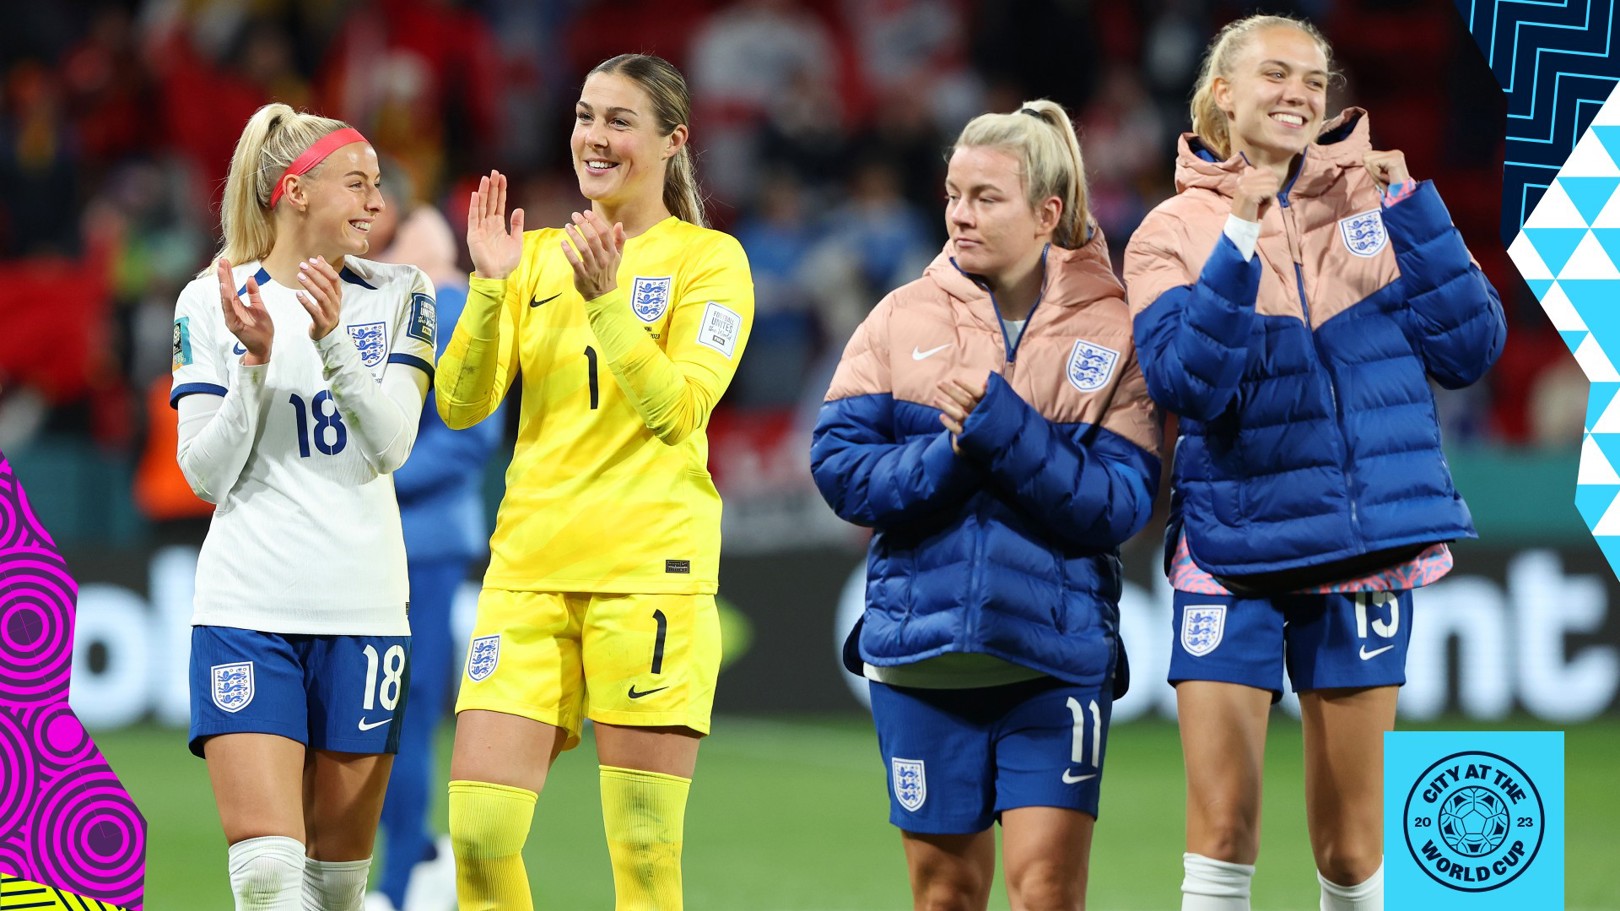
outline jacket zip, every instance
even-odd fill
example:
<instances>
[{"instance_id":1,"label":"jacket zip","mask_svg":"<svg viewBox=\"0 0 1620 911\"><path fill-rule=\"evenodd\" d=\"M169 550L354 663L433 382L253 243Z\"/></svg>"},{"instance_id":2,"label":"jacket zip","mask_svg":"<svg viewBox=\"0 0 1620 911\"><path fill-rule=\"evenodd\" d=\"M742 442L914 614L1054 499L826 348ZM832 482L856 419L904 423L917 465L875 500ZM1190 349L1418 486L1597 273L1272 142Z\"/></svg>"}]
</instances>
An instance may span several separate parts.
<instances>
[{"instance_id":1,"label":"jacket zip","mask_svg":"<svg viewBox=\"0 0 1620 911\"><path fill-rule=\"evenodd\" d=\"M1294 261L1297 289L1304 316L1305 328L1311 341L1311 347L1326 377L1337 428L1339 432L1341 451L1340 466L1345 482L1350 514L1351 531L1359 547L1363 543L1355 494L1349 452L1348 435L1345 430L1342 404L1337 394L1336 384L1332 370L1320 347L1313 324L1303 279L1303 268L1296 246L1302 250L1303 238L1295 221L1288 197L1294 181L1299 176L1297 172L1278 196L1278 202L1283 211L1285 228L1289 235L1291 257Z\"/></svg>"},{"instance_id":2,"label":"jacket zip","mask_svg":"<svg viewBox=\"0 0 1620 911\"><path fill-rule=\"evenodd\" d=\"M986 293L989 299L1004 342L1003 378L1010 383L1016 359L1017 348L1028 331L1029 325L1044 296L1047 254L1050 248L1049 242L1042 250L1041 259L1042 283L1035 302L1026 316L1024 329L1016 343L1009 338L994 293L986 283L960 269L952 258L952 264ZM976 505L972 514L976 526L969 578L966 588L968 603L972 603L979 580L979 571L983 550L983 517L981 509ZM963 643L972 643L976 634L976 613L969 610L962 633Z\"/></svg>"}]
</instances>

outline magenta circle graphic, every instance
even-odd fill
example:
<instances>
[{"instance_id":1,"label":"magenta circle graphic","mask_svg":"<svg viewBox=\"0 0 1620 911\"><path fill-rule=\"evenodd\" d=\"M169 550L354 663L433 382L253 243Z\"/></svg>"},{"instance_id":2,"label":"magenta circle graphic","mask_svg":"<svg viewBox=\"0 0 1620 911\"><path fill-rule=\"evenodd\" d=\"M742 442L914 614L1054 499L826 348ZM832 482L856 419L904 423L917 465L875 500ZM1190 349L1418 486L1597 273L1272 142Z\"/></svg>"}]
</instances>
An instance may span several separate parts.
<instances>
[{"instance_id":1,"label":"magenta circle graphic","mask_svg":"<svg viewBox=\"0 0 1620 911\"><path fill-rule=\"evenodd\" d=\"M103 764L93 764L66 772L49 785L37 806L31 828L31 845L42 881L66 890L120 905L138 904L143 883L144 821L111 771Z\"/></svg>"},{"instance_id":2,"label":"magenta circle graphic","mask_svg":"<svg viewBox=\"0 0 1620 911\"><path fill-rule=\"evenodd\" d=\"M22 724L7 710L0 708L0 836L16 831L28 807L28 798L35 792L37 775L26 732Z\"/></svg>"},{"instance_id":3,"label":"magenta circle graphic","mask_svg":"<svg viewBox=\"0 0 1620 911\"><path fill-rule=\"evenodd\" d=\"M46 741L53 750L65 754L71 754L88 740L82 728L75 724L71 716L63 715L50 721L46 727Z\"/></svg>"},{"instance_id":4,"label":"magenta circle graphic","mask_svg":"<svg viewBox=\"0 0 1620 911\"><path fill-rule=\"evenodd\" d=\"M51 552L22 549L0 554L0 700L21 704L66 698L71 664L72 611L78 590L60 557Z\"/></svg>"},{"instance_id":5,"label":"magenta circle graphic","mask_svg":"<svg viewBox=\"0 0 1620 911\"><path fill-rule=\"evenodd\" d=\"M36 758L42 769L57 770L96 760L96 752L88 734L65 702L55 702L24 714L25 722L31 732L31 741L36 753Z\"/></svg>"}]
</instances>

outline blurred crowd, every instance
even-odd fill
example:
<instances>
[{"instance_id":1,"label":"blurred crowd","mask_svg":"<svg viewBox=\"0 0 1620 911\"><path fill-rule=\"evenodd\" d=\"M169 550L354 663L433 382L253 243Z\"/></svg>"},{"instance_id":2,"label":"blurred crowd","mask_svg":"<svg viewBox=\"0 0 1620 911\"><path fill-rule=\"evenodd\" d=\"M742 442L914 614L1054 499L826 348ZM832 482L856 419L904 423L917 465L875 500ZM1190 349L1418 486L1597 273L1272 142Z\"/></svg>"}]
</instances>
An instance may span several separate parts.
<instances>
[{"instance_id":1,"label":"blurred crowd","mask_svg":"<svg viewBox=\"0 0 1620 911\"><path fill-rule=\"evenodd\" d=\"M743 241L755 274L758 317L750 349L725 407L735 415L810 408L848 334L885 291L915 277L944 242L941 184L946 146L971 115L1046 96L1065 104L1080 125L1095 212L1117 261L1142 214L1170 194L1175 136L1187 126L1186 101L1207 37L1251 5L1210 0L122 0L8 4L0 57L0 449L43 433L89 438L105 450L137 452L165 389L174 297L216 249L217 200L234 141L252 110L273 99L346 120L367 133L417 202L438 206L459 234L470 180L496 166L511 175L531 226L557 224L582 204L567 163L572 104L581 76L599 60L627 50L663 54L687 73L694 94L693 141L713 221ZM1502 96L1447 1L1305 0L1266 8L1314 18L1333 42L1344 74L1330 108L1352 102L1372 111L1375 144L1405 151L1416 175L1435 178L1475 254L1502 294L1513 326L1509 349L1487 384L1443 399L1449 441L1575 446L1584 413L1585 381L1506 259L1499 236Z\"/></svg>"}]
</instances>

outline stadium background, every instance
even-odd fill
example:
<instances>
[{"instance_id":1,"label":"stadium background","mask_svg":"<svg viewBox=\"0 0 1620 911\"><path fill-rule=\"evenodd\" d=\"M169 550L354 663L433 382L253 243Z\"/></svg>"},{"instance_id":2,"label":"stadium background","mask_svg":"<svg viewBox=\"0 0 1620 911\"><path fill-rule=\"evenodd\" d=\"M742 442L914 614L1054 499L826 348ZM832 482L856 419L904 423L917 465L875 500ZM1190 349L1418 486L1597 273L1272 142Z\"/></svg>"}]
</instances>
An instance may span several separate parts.
<instances>
[{"instance_id":1,"label":"stadium background","mask_svg":"<svg viewBox=\"0 0 1620 911\"><path fill-rule=\"evenodd\" d=\"M468 177L495 165L513 175L531 224L554 224L580 203L567 167L568 114L581 73L621 50L657 51L683 67L694 87L693 138L713 220L742 238L755 272L759 316L748 356L711 429L712 467L727 503L722 584L729 656L692 806L688 878L692 908L884 909L906 903L902 860L883 808L883 774L856 692L833 658L864 538L828 513L807 478L807 431L843 340L883 291L912 277L944 240L938 193L945 145L970 115L1045 96L1066 104L1081 127L1096 212L1117 258L1141 214L1170 192L1171 155L1203 41L1248 4L1210 2L719 0L350 0L9 3L0 61L0 443L81 582L72 704L150 820L147 907L202 908L228 904L221 841L202 766L184 751L185 664L191 569L205 523L188 501L161 495L160 470L173 461L165 363L174 295L211 253L219 183L241 123L272 98L350 120L367 133L415 191L459 226ZM1266 7L1313 17L1333 41L1346 78L1334 95L1371 109L1377 146L1404 149L1416 174L1436 179L1475 254L1502 294L1512 325L1507 353L1483 385L1441 397L1448 451L1483 538L1459 547L1455 576L1421 598L1403 710L1406 725L1541 727L1569 732L1569 906L1610 907L1599 857L1612 852L1620 803L1604 772L1620 743L1620 588L1571 503L1587 383L1507 260L1500 234L1503 105L1500 90L1449 3L1315 0ZM1093 873L1093 908L1170 908L1179 878L1180 765L1170 688L1161 685L1168 609L1157 571L1157 523L1129 545L1125 628L1138 684L1118 708ZM529 849L538 895L552 907L606 907L610 892L589 757L569 755L548 787ZM1299 735L1285 703L1275 722L1258 909L1314 904L1299 803ZM492 505L500 495L499 463L485 483Z\"/></svg>"}]
</instances>

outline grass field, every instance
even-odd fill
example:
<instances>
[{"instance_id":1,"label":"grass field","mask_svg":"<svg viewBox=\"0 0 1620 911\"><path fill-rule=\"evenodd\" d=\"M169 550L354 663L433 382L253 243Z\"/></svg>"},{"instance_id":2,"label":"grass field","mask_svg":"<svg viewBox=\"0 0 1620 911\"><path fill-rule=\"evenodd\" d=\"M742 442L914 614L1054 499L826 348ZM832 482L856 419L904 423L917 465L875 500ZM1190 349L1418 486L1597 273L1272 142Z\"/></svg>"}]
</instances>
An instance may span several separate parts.
<instances>
[{"instance_id":1,"label":"grass field","mask_svg":"<svg viewBox=\"0 0 1620 911\"><path fill-rule=\"evenodd\" d=\"M887 911L911 907L898 836L886 821L885 781L868 721L854 717L784 720L719 717L701 755L687 819L686 906L697 911ZM1159 911L1179 907L1183 786L1179 747L1173 724L1139 721L1116 729L1111 737L1088 905L1094 911ZM148 727L96 734L97 741L150 823L146 907L155 911L230 908L224 846L202 762L186 753L183 731ZM599 810L594 756L589 743L561 758L542 796L526 852L538 909L612 909L612 892ZM1620 720L1570 729L1566 735L1568 809L1567 908L1615 909L1616 859L1620 852L1620 792L1612 785L1620 751ZM1269 740L1263 850L1253 891L1256 911L1315 909L1317 891L1303 822L1301 744L1297 723L1278 714ZM990 907L1008 908L998 888ZM435 810L443 826L443 798ZM1509 730L1542 727L1516 723Z\"/></svg>"}]
</instances>

